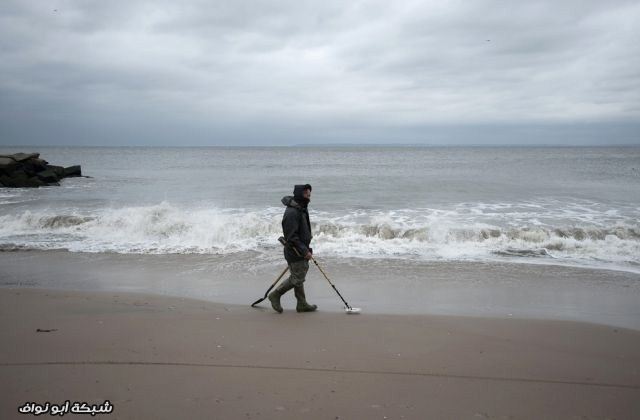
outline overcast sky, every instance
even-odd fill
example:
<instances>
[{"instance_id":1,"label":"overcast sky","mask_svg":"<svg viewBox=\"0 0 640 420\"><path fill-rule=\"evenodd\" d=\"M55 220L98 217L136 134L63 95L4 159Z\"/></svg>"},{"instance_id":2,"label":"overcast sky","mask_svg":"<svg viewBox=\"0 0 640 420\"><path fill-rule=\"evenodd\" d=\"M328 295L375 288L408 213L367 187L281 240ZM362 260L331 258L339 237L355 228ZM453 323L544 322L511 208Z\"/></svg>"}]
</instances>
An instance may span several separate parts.
<instances>
[{"instance_id":1,"label":"overcast sky","mask_svg":"<svg viewBox=\"0 0 640 420\"><path fill-rule=\"evenodd\" d=\"M0 5L0 145L280 145L325 143L528 144L640 144L640 1L625 1L445 1L219 1L3 0Z\"/></svg>"}]
</instances>

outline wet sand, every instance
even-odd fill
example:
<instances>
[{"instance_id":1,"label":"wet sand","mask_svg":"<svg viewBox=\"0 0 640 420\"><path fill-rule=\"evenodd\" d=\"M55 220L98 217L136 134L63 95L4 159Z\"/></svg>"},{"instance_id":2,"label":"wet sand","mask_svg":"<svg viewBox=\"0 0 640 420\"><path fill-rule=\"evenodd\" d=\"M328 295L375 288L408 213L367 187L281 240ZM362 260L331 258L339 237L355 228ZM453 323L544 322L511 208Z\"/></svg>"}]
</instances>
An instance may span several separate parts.
<instances>
[{"instance_id":1,"label":"wet sand","mask_svg":"<svg viewBox=\"0 0 640 420\"><path fill-rule=\"evenodd\" d=\"M66 400L99 404L108 399L114 407L113 413L95 418L130 419L220 418L225 419L423 419L427 418L450 419L633 419L640 413L640 332L615 327L565 321L423 315L360 314L354 315L323 311L299 315L289 308L279 315L263 305L261 309L167 296L107 291L74 291L33 289L12 286L0 288L0 419L31 418L17 411L26 401L61 404Z\"/></svg>"},{"instance_id":2,"label":"wet sand","mask_svg":"<svg viewBox=\"0 0 640 420\"><path fill-rule=\"evenodd\" d=\"M320 256L318 261L342 294L352 306L362 307L367 314L447 315L580 321L640 330L640 273L560 266L490 262L415 262L396 259L333 259ZM0 252L0 287L30 287L67 290L137 292L200 299L220 303L246 305L259 298L285 267L280 250L276 248L271 252L222 255L173 254L169 255L86 253L59 251L34 251ZM324 311L341 312L343 305L317 268L311 264L305 285L309 299ZM285 296L285 306L294 307L293 296Z\"/></svg>"}]
</instances>

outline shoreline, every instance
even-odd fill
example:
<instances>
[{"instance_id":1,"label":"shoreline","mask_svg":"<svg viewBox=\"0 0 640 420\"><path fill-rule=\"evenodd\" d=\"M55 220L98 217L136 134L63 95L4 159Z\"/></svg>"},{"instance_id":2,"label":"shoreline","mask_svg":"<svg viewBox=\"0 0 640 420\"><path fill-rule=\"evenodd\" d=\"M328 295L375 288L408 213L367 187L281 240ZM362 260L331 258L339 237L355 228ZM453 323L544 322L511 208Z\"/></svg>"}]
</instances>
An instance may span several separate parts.
<instances>
[{"instance_id":1,"label":"shoreline","mask_svg":"<svg viewBox=\"0 0 640 420\"><path fill-rule=\"evenodd\" d=\"M0 341L4 343L0 355L0 371L3 375L0 410L1 418L24 418L16 409L27 401L61 403L67 399L99 404L108 399L114 407L115 418L275 418L509 418L602 418L631 419L640 408L640 332L579 322L430 315L392 315L362 314L354 316L331 312L299 314L289 307L282 315L269 310L215 303L200 300L139 293L0 288Z\"/></svg>"},{"instance_id":2,"label":"shoreline","mask_svg":"<svg viewBox=\"0 0 640 420\"><path fill-rule=\"evenodd\" d=\"M529 265L579 269L597 271L612 272L621 272L640 276L640 268L617 265L586 265L564 260L557 261L542 259L538 260L530 258L513 257L509 258L487 258L476 260L448 260L412 259L405 257L399 257L389 256L385 258L378 257L350 256L341 258L347 260L357 260L362 262L371 261L392 261L426 265L433 264L488 264ZM206 258L208 256L230 256L230 254L186 253L177 252L165 253L98 251L75 251L68 248L53 248L47 249L9 244L0 245L0 255L4 253L25 252L38 252L47 253L52 252L93 255L119 255L167 257L193 256ZM252 250L250 251L239 251L235 254L258 254L259 252ZM332 255L329 259L336 259Z\"/></svg>"},{"instance_id":3,"label":"shoreline","mask_svg":"<svg viewBox=\"0 0 640 420\"><path fill-rule=\"evenodd\" d=\"M640 315L637 310L637 303L640 299L640 275L627 272L519 263L409 263L397 260L323 259L319 262L348 303L370 314L449 315L507 318L572 320L640 330ZM18 251L0 253L0 288L19 286L64 290L141 292L164 296L195 298L227 304L247 305L261 297L284 267L284 262L251 254L231 256L188 254L173 255L78 253L63 251ZM322 312L342 312L342 303L316 268L311 266L305 285L309 301L318 304ZM283 306L292 308L293 298L285 294Z\"/></svg>"}]
</instances>

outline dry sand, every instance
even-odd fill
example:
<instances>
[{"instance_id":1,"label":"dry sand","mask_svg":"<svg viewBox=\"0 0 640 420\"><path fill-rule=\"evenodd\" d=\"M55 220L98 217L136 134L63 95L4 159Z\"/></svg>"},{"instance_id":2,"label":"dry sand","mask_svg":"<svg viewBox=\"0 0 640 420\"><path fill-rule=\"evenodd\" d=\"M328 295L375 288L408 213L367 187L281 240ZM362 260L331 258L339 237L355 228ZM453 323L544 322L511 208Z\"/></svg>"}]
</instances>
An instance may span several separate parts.
<instances>
[{"instance_id":1,"label":"dry sand","mask_svg":"<svg viewBox=\"0 0 640 420\"><path fill-rule=\"evenodd\" d=\"M108 399L114 407L113 413L94 418L125 419L386 419L640 419L640 331L565 321L483 318L421 315L350 315L322 312L300 315L289 309L279 316L263 303L261 309L173 297L115 292L85 292L3 287L0 291L0 419L29 418L32 414L19 414L18 407L29 401L43 404L82 400L96 405ZM76 418L83 415L67 413L65 417Z\"/></svg>"}]
</instances>

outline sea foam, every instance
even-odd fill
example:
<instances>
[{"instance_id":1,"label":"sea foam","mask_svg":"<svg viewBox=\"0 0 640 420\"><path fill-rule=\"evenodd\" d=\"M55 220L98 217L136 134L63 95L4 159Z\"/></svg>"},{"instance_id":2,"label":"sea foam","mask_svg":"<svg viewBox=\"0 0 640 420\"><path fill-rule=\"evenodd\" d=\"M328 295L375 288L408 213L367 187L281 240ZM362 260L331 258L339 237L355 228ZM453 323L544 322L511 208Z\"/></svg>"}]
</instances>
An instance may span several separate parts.
<instances>
[{"instance_id":1,"label":"sea foam","mask_svg":"<svg viewBox=\"0 0 640 420\"><path fill-rule=\"evenodd\" d=\"M623 267L635 271L640 264L640 226L634 217L615 214L605 209L546 206L546 210L535 203L504 204L462 203L453 209L435 209L357 210L346 212L311 211L314 251L319 254L341 257L380 258L402 258L428 260L481 260L505 258L594 265ZM177 206L165 201L156 205L100 209L92 211L63 210L28 210L18 214L0 216L0 249L64 249L79 252L149 253L154 254L179 253L224 254L247 251L276 253L280 246L276 239L282 234L281 223L283 207L269 207L262 209L199 207L193 208Z\"/></svg>"}]
</instances>

